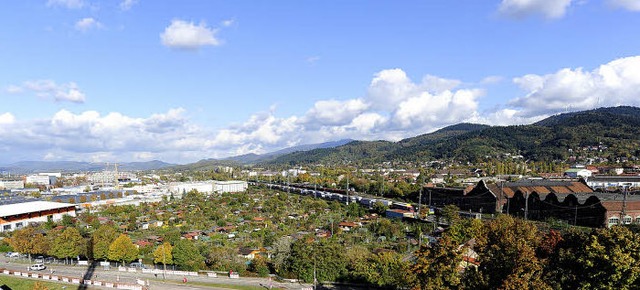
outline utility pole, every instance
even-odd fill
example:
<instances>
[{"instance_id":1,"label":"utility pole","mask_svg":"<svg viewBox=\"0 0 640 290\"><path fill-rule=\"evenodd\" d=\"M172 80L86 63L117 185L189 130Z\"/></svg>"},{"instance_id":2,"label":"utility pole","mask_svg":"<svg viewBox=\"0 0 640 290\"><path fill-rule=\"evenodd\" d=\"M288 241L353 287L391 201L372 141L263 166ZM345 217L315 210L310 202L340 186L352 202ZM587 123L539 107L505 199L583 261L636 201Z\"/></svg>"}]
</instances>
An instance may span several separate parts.
<instances>
[{"instance_id":1,"label":"utility pole","mask_svg":"<svg viewBox=\"0 0 640 290\"><path fill-rule=\"evenodd\" d=\"M346 178L347 176L346 191L347 197L346 204L348 207L350 199L349 194L349 173L347 170L347 174Z\"/></svg>"},{"instance_id":2,"label":"utility pole","mask_svg":"<svg viewBox=\"0 0 640 290\"><path fill-rule=\"evenodd\" d=\"M624 191L622 208L621 212L621 216L620 221L621 219L621 224L625 224L625 221L624 221L626 214L626 209L627 191L627 187L625 186L623 186L623 191Z\"/></svg>"},{"instance_id":3,"label":"utility pole","mask_svg":"<svg viewBox=\"0 0 640 290\"><path fill-rule=\"evenodd\" d=\"M578 225L577 224L578 207L577 203L575 207L574 222L574 226Z\"/></svg>"},{"instance_id":4,"label":"utility pole","mask_svg":"<svg viewBox=\"0 0 640 290\"><path fill-rule=\"evenodd\" d=\"M420 188L419 189L418 209L417 215L418 219L421 219L421 215L420 217L421 211L421 203L422 199L423 183L423 178L422 176L421 181L419 184Z\"/></svg>"},{"instance_id":5,"label":"utility pole","mask_svg":"<svg viewBox=\"0 0 640 290\"><path fill-rule=\"evenodd\" d=\"M501 214L503 213L503 208L502 199L504 195L504 181L501 181L501 190L499 200L499 205L498 207Z\"/></svg>"},{"instance_id":6,"label":"utility pole","mask_svg":"<svg viewBox=\"0 0 640 290\"><path fill-rule=\"evenodd\" d=\"M525 192L525 204L524 219L527 220L528 216L528 199L529 193L527 192Z\"/></svg>"}]
</instances>

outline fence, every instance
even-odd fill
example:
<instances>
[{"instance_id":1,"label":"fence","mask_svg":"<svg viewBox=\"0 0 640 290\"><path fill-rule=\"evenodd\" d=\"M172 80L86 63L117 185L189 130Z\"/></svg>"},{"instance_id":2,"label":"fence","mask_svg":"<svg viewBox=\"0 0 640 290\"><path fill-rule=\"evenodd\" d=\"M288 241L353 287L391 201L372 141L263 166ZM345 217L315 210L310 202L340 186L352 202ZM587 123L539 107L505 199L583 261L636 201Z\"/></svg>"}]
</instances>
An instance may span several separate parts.
<instances>
[{"instance_id":1,"label":"fence","mask_svg":"<svg viewBox=\"0 0 640 290\"><path fill-rule=\"evenodd\" d=\"M116 283L103 281L93 280L84 280L80 278L74 277L65 276L25 271L27 272L5 269L0 269L0 273L5 275L9 275L32 278L54 281L62 282L79 285L81 284L88 285L92 285L105 287L118 289L141 290L146 290L145 285L136 284L120 283Z\"/></svg>"}]
</instances>

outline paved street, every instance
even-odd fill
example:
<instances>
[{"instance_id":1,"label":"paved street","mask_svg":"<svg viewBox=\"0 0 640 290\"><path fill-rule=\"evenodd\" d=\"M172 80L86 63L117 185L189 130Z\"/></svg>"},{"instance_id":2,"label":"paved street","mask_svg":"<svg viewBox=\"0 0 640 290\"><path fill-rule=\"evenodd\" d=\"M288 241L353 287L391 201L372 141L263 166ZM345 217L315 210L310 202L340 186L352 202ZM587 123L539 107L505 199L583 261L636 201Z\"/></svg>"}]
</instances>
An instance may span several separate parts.
<instances>
[{"instance_id":1,"label":"paved street","mask_svg":"<svg viewBox=\"0 0 640 290\"><path fill-rule=\"evenodd\" d=\"M268 288L268 279L264 278L254 278L242 277L238 279L231 279L224 275L220 275L217 277L208 277L203 275L195 276L186 276L187 283L182 283L185 276L171 275L166 275L166 280L163 280L160 273L157 277L153 274L145 274L138 270L137 272L125 272L119 271L115 268L107 269L97 266L94 270L87 266L73 266L54 264L47 264L47 269L41 272L48 274L52 272L57 275L61 276L78 277L89 277L93 280L97 280L109 282L118 282L136 284L137 278L149 283L149 289L226 289L223 285L233 285L254 286ZM6 258L7 257L0 257L0 268L4 268L19 271L26 271L30 263L25 259ZM274 289L310 289L312 285L308 284L288 283L271 282ZM194 281L196 283L214 283L220 285L220 287L216 287L193 285ZM106 289L106 287L91 286L87 289Z\"/></svg>"}]
</instances>

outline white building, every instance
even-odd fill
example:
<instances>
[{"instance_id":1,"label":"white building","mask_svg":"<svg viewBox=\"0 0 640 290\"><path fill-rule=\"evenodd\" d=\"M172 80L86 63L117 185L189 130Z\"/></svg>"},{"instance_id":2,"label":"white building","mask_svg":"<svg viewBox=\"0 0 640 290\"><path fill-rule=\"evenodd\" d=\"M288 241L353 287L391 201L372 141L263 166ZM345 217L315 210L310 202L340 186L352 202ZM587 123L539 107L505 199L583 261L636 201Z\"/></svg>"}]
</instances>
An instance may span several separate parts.
<instances>
[{"instance_id":1,"label":"white building","mask_svg":"<svg viewBox=\"0 0 640 290\"><path fill-rule=\"evenodd\" d=\"M23 227L35 222L47 222L48 220L57 221L61 220L64 215L76 216L76 210L75 205L71 204L45 201L32 201L23 203L0 205L0 232L12 231Z\"/></svg>"},{"instance_id":2,"label":"white building","mask_svg":"<svg viewBox=\"0 0 640 290\"><path fill-rule=\"evenodd\" d=\"M244 192L248 187L248 183L245 181L213 181L213 190L214 192L223 193Z\"/></svg>"},{"instance_id":3,"label":"white building","mask_svg":"<svg viewBox=\"0 0 640 290\"><path fill-rule=\"evenodd\" d=\"M172 183L169 187L169 192L180 194L188 192L192 190L196 190L201 193L210 194L216 192L216 193L235 192L242 192L246 190L249 184L245 181L207 181L203 182L177 183Z\"/></svg>"},{"instance_id":4,"label":"white building","mask_svg":"<svg viewBox=\"0 0 640 290\"><path fill-rule=\"evenodd\" d=\"M213 182L185 182L183 183L172 183L169 187L169 191L173 193L181 194L192 191L192 190L196 190L201 193L206 193L208 194L213 193Z\"/></svg>"},{"instance_id":5,"label":"white building","mask_svg":"<svg viewBox=\"0 0 640 290\"><path fill-rule=\"evenodd\" d=\"M11 180L9 181L0 181L0 189L5 190L19 189L23 189L24 187L24 181L20 180Z\"/></svg>"},{"instance_id":6,"label":"white building","mask_svg":"<svg viewBox=\"0 0 640 290\"><path fill-rule=\"evenodd\" d=\"M52 175L44 175L39 174L35 175L30 175L26 177L26 183L28 184L32 184L49 186L55 184L57 180L57 177Z\"/></svg>"},{"instance_id":7,"label":"white building","mask_svg":"<svg viewBox=\"0 0 640 290\"><path fill-rule=\"evenodd\" d=\"M588 170L584 168L573 168L566 170L564 173L565 176L572 178L587 178L592 176L592 171Z\"/></svg>"}]
</instances>

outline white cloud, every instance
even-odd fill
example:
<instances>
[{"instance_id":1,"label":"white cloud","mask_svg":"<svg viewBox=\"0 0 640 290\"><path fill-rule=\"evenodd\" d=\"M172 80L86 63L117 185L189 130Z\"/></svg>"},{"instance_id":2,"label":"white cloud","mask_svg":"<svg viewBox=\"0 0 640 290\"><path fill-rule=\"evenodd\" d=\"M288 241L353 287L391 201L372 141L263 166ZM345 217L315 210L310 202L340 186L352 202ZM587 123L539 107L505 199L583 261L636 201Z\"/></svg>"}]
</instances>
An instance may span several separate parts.
<instances>
[{"instance_id":1,"label":"white cloud","mask_svg":"<svg viewBox=\"0 0 640 290\"><path fill-rule=\"evenodd\" d=\"M70 9L79 9L84 7L86 3L82 0L48 0L47 5L48 6L57 6L64 7Z\"/></svg>"},{"instance_id":2,"label":"white cloud","mask_svg":"<svg viewBox=\"0 0 640 290\"><path fill-rule=\"evenodd\" d=\"M26 81L21 85L12 85L7 88L7 92L15 94L22 93L27 91L35 93L35 95L44 99L52 99L55 101L65 101L77 103L84 103L86 99L85 93L81 92L77 84L73 82L62 84L58 84L52 80L32 80L30 81Z\"/></svg>"},{"instance_id":3,"label":"white cloud","mask_svg":"<svg viewBox=\"0 0 640 290\"><path fill-rule=\"evenodd\" d=\"M636 0L609 0L607 1L611 6L626 9L632 11L640 11L640 1Z\"/></svg>"},{"instance_id":4,"label":"white cloud","mask_svg":"<svg viewBox=\"0 0 640 290\"><path fill-rule=\"evenodd\" d=\"M101 23L93 18L89 17L85 18L83 18L77 21L74 26L76 30L80 31L85 32L92 29L99 29L104 27Z\"/></svg>"},{"instance_id":5,"label":"white cloud","mask_svg":"<svg viewBox=\"0 0 640 290\"><path fill-rule=\"evenodd\" d=\"M221 22L222 26L227 27L229 27L235 24L235 20L231 19L227 19L229 20L225 20Z\"/></svg>"},{"instance_id":6,"label":"white cloud","mask_svg":"<svg viewBox=\"0 0 640 290\"><path fill-rule=\"evenodd\" d=\"M0 125L9 125L14 123L15 121L15 116L12 114L8 112L5 113L1 114L0 115Z\"/></svg>"},{"instance_id":7,"label":"white cloud","mask_svg":"<svg viewBox=\"0 0 640 290\"><path fill-rule=\"evenodd\" d=\"M394 114L393 120L400 128L407 129L417 129L438 127L444 124L451 124L466 120L475 116L478 105L477 98L483 95L483 90L458 90L454 92L447 91L434 95L424 91L420 96L409 98L398 105L398 108Z\"/></svg>"},{"instance_id":8,"label":"white cloud","mask_svg":"<svg viewBox=\"0 0 640 290\"><path fill-rule=\"evenodd\" d=\"M374 108L383 109L387 109L392 108L399 103L415 95L417 89L415 84L411 81L403 70L395 68L381 71L376 74L375 75L369 86L367 96Z\"/></svg>"},{"instance_id":9,"label":"white cloud","mask_svg":"<svg viewBox=\"0 0 640 290\"><path fill-rule=\"evenodd\" d=\"M342 101L334 100L323 100L316 102L312 108L306 113L305 118L306 116L305 122L314 125L342 125L350 123L352 119L370 107L362 99L353 99L351 100Z\"/></svg>"},{"instance_id":10,"label":"white cloud","mask_svg":"<svg viewBox=\"0 0 640 290\"><path fill-rule=\"evenodd\" d=\"M537 14L552 19L562 18L566 13L568 7L572 4L573 0L502 0L498 9L499 13L511 17L518 18L522 18Z\"/></svg>"},{"instance_id":11,"label":"white cloud","mask_svg":"<svg viewBox=\"0 0 640 290\"><path fill-rule=\"evenodd\" d=\"M567 67L552 74L542 75L526 75L512 80L527 93L525 96L511 100L508 105L519 109L519 115L523 117L530 117L538 115L548 115L569 109L574 110L584 110L604 106L631 105L640 105L638 94L640 90L640 56L635 56L614 60L591 71L586 71L582 68L571 69Z\"/></svg>"},{"instance_id":12,"label":"white cloud","mask_svg":"<svg viewBox=\"0 0 640 290\"><path fill-rule=\"evenodd\" d=\"M504 79L504 77L500 76L487 76L481 80L480 84L488 85L495 84L502 82Z\"/></svg>"},{"instance_id":13,"label":"white cloud","mask_svg":"<svg viewBox=\"0 0 640 290\"><path fill-rule=\"evenodd\" d=\"M121 10L126 11L131 9L134 5L138 3L138 0L123 0L120 4L119 6Z\"/></svg>"},{"instance_id":14,"label":"white cloud","mask_svg":"<svg viewBox=\"0 0 640 290\"><path fill-rule=\"evenodd\" d=\"M178 19L174 19L171 23L160 36L163 45L171 48L186 49L191 49L189 50L197 49L204 46L217 46L221 44L221 41L215 37L217 30L209 27L203 22L197 25L192 22L188 22Z\"/></svg>"}]
</instances>

